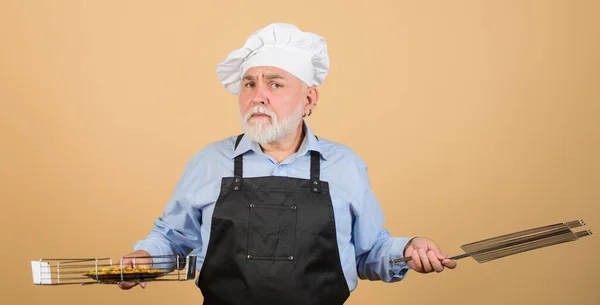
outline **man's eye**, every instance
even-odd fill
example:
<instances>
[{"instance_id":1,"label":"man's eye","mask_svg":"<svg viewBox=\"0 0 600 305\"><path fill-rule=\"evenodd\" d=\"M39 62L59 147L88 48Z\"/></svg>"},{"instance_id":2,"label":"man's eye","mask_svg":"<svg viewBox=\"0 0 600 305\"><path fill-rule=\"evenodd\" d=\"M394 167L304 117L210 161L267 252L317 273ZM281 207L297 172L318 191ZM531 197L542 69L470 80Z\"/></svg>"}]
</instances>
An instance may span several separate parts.
<instances>
[{"instance_id":1,"label":"man's eye","mask_svg":"<svg viewBox=\"0 0 600 305\"><path fill-rule=\"evenodd\" d=\"M283 86L279 84L275 83L271 84L271 87L276 88L282 88Z\"/></svg>"},{"instance_id":2,"label":"man's eye","mask_svg":"<svg viewBox=\"0 0 600 305\"><path fill-rule=\"evenodd\" d=\"M248 83L247 83L243 86L249 88L254 87L254 84L250 82Z\"/></svg>"}]
</instances>

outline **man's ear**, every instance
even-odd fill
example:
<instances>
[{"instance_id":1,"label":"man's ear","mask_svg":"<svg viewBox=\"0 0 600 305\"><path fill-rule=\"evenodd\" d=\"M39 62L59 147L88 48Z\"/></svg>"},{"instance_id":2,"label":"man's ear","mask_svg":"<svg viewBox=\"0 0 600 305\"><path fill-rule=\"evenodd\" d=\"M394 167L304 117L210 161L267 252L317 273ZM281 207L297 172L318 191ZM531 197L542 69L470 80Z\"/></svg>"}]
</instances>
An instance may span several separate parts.
<instances>
[{"instance_id":1,"label":"man's ear","mask_svg":"<svg viewBox=\"0 0 600 305\"><path fill-rule=\"evenodd\" d=\"M309 87L306 92L307 103L305 106L310 109L314 109L316 106L319 100L319 91L317 87Z\"/></svg>"}]
</instances>

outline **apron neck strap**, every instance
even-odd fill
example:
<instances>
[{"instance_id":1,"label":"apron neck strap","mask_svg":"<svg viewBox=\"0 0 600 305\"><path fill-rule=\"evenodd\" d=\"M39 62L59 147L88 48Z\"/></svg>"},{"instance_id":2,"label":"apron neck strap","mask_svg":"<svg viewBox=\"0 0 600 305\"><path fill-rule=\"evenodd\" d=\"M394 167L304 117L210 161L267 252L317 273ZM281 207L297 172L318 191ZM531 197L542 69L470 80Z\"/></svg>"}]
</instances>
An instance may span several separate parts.
<instances>
[{"instance_id":1,"label":"apron neck strap","mask_svg":"<svg viewBox=\"0 0 600 305\"><path fill-rule=\"evenodd\" d=\"M313 192L320 193L321 191L321 184L319 180L320 178L320 153L317 151L311 151L311 167L310 171L311 189Z\"/></svg>"},{"instance_id":2,"label":"apron neck strap","mask_svg":"<svg viewBox=\"0 0 600 305\"><path fill-rule=\"evenodd\" d=\"M243 154L239 154L241 155L236 156L234 162L234 190L239 191L237 190L241 190L242 183L243 169L243 157L242 159ZM234 150L236 149L244 134L241 134L237 137L235 145Z\"/></svg>"}]
</instances>

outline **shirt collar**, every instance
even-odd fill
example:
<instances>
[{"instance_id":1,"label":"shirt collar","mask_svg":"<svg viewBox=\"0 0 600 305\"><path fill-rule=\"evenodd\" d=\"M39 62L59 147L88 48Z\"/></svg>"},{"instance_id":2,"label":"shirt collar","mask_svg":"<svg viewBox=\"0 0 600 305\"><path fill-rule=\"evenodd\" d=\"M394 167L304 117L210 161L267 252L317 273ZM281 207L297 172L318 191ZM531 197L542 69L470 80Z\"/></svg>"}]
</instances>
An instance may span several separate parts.
<instances>
[{"instance_id":1,"label":"shirt collar","mask_svg":"<svg viewBox=\"0 0 600 305\"><path fill-rule=\"evenodd\" d=\"M303 127L305 131L305 136L299 149L296 155L301 156L308 154L311 151L315 151L319 152L322 158L326 160L321 147L319 140L315 136L308 124L304 120ZM263 153L258 142L252 141L250 137L244 135L240 141L231 158L234 158L249 151L253 151L256 153Z\"/></svg>"}]
</instances>

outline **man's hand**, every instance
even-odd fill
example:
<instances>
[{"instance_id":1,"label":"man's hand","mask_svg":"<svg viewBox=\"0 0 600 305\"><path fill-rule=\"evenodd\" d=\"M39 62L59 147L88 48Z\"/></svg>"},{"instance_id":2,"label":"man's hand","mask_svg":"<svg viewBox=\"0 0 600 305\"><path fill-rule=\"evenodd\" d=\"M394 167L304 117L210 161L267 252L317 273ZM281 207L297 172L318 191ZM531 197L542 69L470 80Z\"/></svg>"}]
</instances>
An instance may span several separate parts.
<instances>
[{"instance_id":1,"label":"man's hand","mask_svg":"<svg viewBox=\"0 0 600 305\"><path fill-rule=\"evenodd\" d=\"M441 272L443 271L445 267L452 269L456 268L457 262L449 259L448 260L448 255L441 251L437 245L433 241L426 238L417 237L417 238L412 239L405 249L404 253L404 257L412 256L412 260L407 263L410 268L420 273Z\"/></svg>"},{"instance_id":2,"label":"man's hand","mask_svg":"<svg viewBox=\"0 0 600 305\"><path fill-rule=\"evenodd\" d=\"M128 266L133 267L138 266L142 266L147 268L151 267L153 262L151 257L149 258L150 255L147 251L139 250L124 256L122 262L123 268ZM140 284L141 288L145 289L147 283L143 282L139 283L135 282L122 282L118 284L119 288L124 290L128 290ZM135 264L133 263L135 259Z\"/></svg>"}]
</instances>

